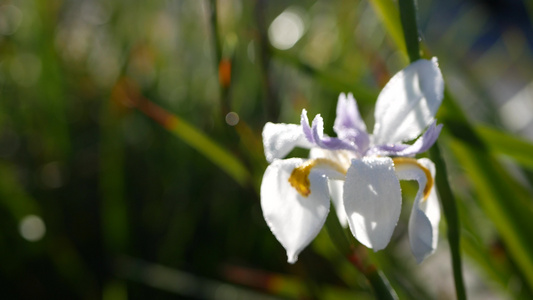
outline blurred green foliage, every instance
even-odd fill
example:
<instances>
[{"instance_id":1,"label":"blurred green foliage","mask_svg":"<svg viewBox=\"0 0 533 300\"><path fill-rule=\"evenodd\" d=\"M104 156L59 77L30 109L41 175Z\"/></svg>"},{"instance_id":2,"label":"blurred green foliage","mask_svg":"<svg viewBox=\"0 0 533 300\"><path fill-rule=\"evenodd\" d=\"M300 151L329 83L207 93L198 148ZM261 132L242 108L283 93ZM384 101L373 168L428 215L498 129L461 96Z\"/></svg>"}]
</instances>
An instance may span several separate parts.
<instances>
[{"instance_id":1,"label":"blurred green foliage","mask_svg":"<svg viewBox=\"0 0 533 300\"><path fill-rule=\"evenodd\" d=\"M269 299L273 298L364 299L373 297L363 276L344 262L324 231L302 254L297 265L287 265L285 253L264 222L257 193L266 163L262 154L261 129L266 121L297 123L302 107L312 116L321 112L327 130L331 130L338 93L353 92L367 124L373 124L372 110L381 86L408 62L395 1L168 0L146 1L101 0L0 1L0 284L2 299L83 298ZM516 1L495 12L488 1L419 2L419 20L425 55L437 55L446 80L448 94L437 118L445 126L439 143L448 167L452 189L458 199L467 294L479 297L530 299L533 295L533 227L530 223L533 216L533 82L533 41L530 3ZM444 221L438 252L417 266L406 244L407 213L403 213L391 244L383 251L368 254L389 279L402 299L454 298L453 285ZM271 24L280 14L289 12L303 24L296 43L285 49L276 48ZM408 212L414 187L405 183L406 199L403 209ZM507 11L518 4L524 15L514 15ZM237 125L227 117L230 110L238 115Z\"/></svg>"}]
</instances>

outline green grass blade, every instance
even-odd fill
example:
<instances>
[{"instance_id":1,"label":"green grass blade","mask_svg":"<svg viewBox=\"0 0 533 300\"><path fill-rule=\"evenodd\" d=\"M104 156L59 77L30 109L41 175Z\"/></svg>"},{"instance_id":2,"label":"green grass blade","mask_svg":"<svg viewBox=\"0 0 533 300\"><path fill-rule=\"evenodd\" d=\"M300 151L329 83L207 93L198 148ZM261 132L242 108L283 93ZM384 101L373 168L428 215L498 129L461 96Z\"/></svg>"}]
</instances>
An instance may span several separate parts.
<instances>
[{"instance_id":1,"label":"green grass blade","mask_svg":"<svg viewBox=\"0 0 533 300\"><path fill-rule=\"evenodd\" d=\"M140 111L160 124L166 129L203 155L223 170L242 186L250 183L250 174L240 160L204 133L186 121L159 106L148 99L144 98L135 82L127 79L122 79L116 85L112 95L112 99L120 103L135 107Z\"/></svg>"},{"instance_id":2,"label":"green grass blade","mask_svg":"<svg viewBox=\"0 0 533 300\"><path fill-rule=\"evenodd\" d=\"M480 204L488 216L492 220L506 245L513 259L526 278L530 287L533 287L533 252L533 242L531 238L533 234L533 221L531 217L533 213L530 196L526 190L515 180L507 174L506 170L501 166L497 160L481 149L477 149L461 141L455 140L450 144L453 152L475 187Z\"/></svg>"},{"instance_id":3,"label":"green grass blade","mask_svg":"<svg viewBox=\"0 0 533 300\"><path fill-rule=\"evenodd\" d=\"M202 132L184 120L172 115L167 124L166 128L175 135L180 138L188 144L213 162L226 172L241 185L245 185L249 180L249 173L242 163L234 156Z\"/></svg>"},{"instance_id":4,"label":"green grass blade","mask_svg":"<svg viewBox=\"0 0 533 300\"><path fill-rule=\"evenodd\" d=\"M476 126L475 130L486 143L488 147L496 153L506 155L522 166L533 170L533 143L527 141L499 130L486 126Z\"/></svg>"},{"instance_id":5,"label":"green grass blade","mask_svg":"<svg viewBox=\"0 0 533 300\"><path fill-rule=\"evenodd\" d=\"M416 8L414 0L399 0L400 20L402 25L407 54L411 63L419 59L420 59L420 52L419 41L418 28L416 18Z\"/></svg>"},{"instance_id":6,"label":"green grass blade","mask_svg":"<svg viewBox=\"0 0 533 300\"><path fill-rule=\"evenodd\" d=\"M517 275L516 265L511 263L504 254L503 256L499 244L492 241L484 241L482 232L485 230L486 222L479 222L478 217L478 211L473 207L472 203L469 205L462 199L456 196L458 208L462 223L461 248L468 257L475 262L476 267L480 268L481 273L485 279L489 279L498 284L501 291L506 291L511 298L516 299L533 299L533 294L529 288L524 288L522 283L518 284L519 288L509 288L509 282L518 280Z\"/></svg>"},{"instance_id":7,"label":"green grass blade","mask_svg":"<svg viewBox=\"0 0 533 300\"><path fill-rule=\"evenodd\" d=\"M450 146L454 154L472 182L482 208L495 225L505 244L513 260L526 278L529 287L533 289L533 258L529 254L533 248L530 237L533 236L533 221L531 217L533 213L530 193L520 184L510 176L508 172L490 152L491 147L504 147L499 145L486 144L485 140L481 139L477 132L469 122L448 91L445 91L445 100L438 116L445 123L445 127L455 138Z\"/></svg>"},{"instance_id":8,"label":"green grass blade","mask_svg":"<svg viewBox=\"0 0 533 300\"><path fill-rule=\"evenodd\" d=\"M403 31L401 25L400 19L400 15L396 6L395 2L390 0L370 0L370 2L376 12L382 21L385 27L387 32L391 37L395 43L398 49L402 51L400 52L406 55L407 51L406 45L404 41Z\"/></svg>"}]
</instances>

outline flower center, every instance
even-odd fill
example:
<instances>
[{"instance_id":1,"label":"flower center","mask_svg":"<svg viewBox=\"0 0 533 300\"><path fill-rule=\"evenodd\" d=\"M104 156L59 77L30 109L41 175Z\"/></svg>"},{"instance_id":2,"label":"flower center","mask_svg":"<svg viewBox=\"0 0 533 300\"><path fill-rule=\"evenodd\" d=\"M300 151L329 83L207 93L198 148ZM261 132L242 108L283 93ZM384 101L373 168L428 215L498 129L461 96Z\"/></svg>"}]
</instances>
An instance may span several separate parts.
<instances>
[{"instance_id":1,"label":"flower center","mask_svg":"<svg viewBox=\"0 0 533 300\"><path fill-rule=\"evenodd\" d=\"M346 174L347 170L337 163L329 159L323 158L317 158L308 160L304 163L294 169L291 174L288 180L292 187L294 187L302 196L307 197L311 193L310 186L309 175L313 167L326 167L342 174Z\"/></svg>"},{"instance_id":2,"label":"flower center","mask_svg":"<svg viewBox=\"0 0 533 300\"><path fill-rule=\"evenodd\" d=\"M401 165L405 165L407 164L416 166L421 169L424 173L427 179L427 181L426 185L424 189L424 194L423 201L425 201L428 197L430 193L434 183L434 181L430 171L425 167L419 163L416 159L412 158L404 157L396 157L392 159L395 165L396 166Z\"/></svg>"}]
</instances>

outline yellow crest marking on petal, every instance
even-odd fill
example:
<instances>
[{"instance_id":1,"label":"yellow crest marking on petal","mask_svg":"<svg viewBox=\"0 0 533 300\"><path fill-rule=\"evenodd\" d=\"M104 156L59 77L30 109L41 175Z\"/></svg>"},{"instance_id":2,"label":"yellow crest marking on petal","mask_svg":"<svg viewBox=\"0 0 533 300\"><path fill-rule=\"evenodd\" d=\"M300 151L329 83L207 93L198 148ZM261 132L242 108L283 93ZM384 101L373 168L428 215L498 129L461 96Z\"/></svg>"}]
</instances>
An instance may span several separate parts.
<instances>
[{"instance_id":1,"label":"yellow crest marking on petal","mask_svg":"<svg viewBox=\"0 0 533 300\"><path fill-rule=\"evenodd\" d=\"M294 168L288 180L291 185L303 196L305 197L309 196L310 192L310 182L308 176L314 164L307 162L295 168Z\"/></svg>"},{"instance_id":2,"label":"yellow crest marking on petal","mask_svg":"<svg viewBox=\"0 0 533 300\"><path fill-rule=\"evenodd\" d=\"M315 159L310 159L294 169L291 174L288 180L292 187L294 187L303 197L308 197L311 192L309 178L308 178L312 168L319 166L326 166L342 174L346 174L347 170L338 164L331 160L323 158L317 158Z\"/></svg>"},{"instance_id":3,"label":"yellow crest marking on petal","mask_svg":"<svg viewBox=\"0 0 533 300\"><path fill-rule=\"evenodd\" d=\"M392 159L395 165L399 165L406 164L414 165L421 169L424 173L427 179L427 182L425 187L424 188L424 194L423 201L424 201L428 198L432 188L433 188L434 182L433 178L430 171L425 167L419 163L416 159L412 158L404 157L396 157Z\"/></svg>"}]
</instances>

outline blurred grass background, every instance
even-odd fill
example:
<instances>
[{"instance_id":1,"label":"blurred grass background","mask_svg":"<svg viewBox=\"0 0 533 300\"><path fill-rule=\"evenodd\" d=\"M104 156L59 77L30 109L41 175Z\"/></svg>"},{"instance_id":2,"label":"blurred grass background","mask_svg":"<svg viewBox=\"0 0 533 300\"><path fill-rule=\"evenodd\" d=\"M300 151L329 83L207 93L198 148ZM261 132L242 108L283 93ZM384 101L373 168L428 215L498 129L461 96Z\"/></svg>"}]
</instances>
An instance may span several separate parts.
<instances>
[{"instance_id":1,"label":"blurred grass background","mask_svg":"<svg viewBox=\"0 0 533 300\"><path fill-rule=\"evenodd\" d=\"M257 192L266 163L262 154L261 129L266 121L297 123L302 107L312 116L321 112L330 135L338 93L353 92L367 124L372 124L375 98L390 76L407 65L407 56L402 52L401 31L380 7L395 7L392 1L167 0L147 1L99 0L0 1L0 293L4 299L127 299L268 299L273 298L334 299L372 298L363 277L344 263L323 231L295 265L287 265L284 251L264 223ZM460 209L467 290L472 299L529 299L533 294L530 250L533 170L533 30L531 1L419 1L419 24L426 52L438 57L448 88L446 103L437 117L445 126L441 142ZM411 200L406 196L404 212L389 248L370 256L383 269L402 298L414 299L454 299L453 282L443 221L438 252L418 266L410 255L405 235ZM477 138L470 136L458 112L463 111L484 146L474 145ZM406 183L406 194L414 189ZM208 144L199 142L206 135Z\"/></svg>"}]
</instances>

